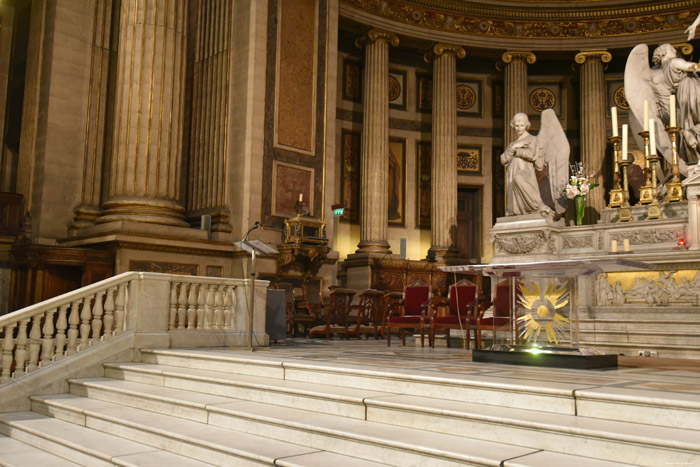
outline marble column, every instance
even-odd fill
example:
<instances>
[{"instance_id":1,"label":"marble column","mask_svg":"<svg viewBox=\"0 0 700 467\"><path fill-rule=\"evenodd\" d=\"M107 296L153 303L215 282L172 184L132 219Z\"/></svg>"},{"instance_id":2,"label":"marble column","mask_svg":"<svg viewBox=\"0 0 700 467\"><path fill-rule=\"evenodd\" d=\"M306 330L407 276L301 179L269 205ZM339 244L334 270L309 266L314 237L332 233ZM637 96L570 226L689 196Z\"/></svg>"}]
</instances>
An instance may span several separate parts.
<instances>
[{"instance_id":1,"label":"marble column","mask_svg":"<svg viewBox=\"0 0 700 467\"><path fill-rule=\"evenodd\" d=\"M431 246L427 257L441 261L459 255L457 245L457 119L456 96L456 58L465 58L465 50L459 46L447 44L436 44L425 57L426 62L433 62L432 122L431 195Z\"/></svg>"},{"instance_id":2,"label":"marble column","mask_svg":"<svg viewBox=\"0 0 700 467\"><path fill-rule=\"evenodd\" d=\"M503 147L505 147L516 138L515 132L510 126L510 122L513 116L518 112L527 113L528 106L527 79L527 64L532 64L536 62L536 57L533 53L525 51L506 51L502 56L502 60L505 65L504 70L505 74L504 91L504 138Z\"/></svg>"},{"instance_id":3,"label":"marble column","mask_svg":"<svg viewBox=\"0 0 700 467\"><path fill-rule=\"evenodd\" d=\"M361 175L360 192L361 208L360 215L361 233L357 253L368 253L373 252L390 253L388 238L388 196L387 187L389 143L388 58L389 45L397 46L399 41L395 34L377 29L372 29L356 40L356 46L365 48L365 63L363 79L363 126L361 144Z\"/></svg>"},{"instance_id":4,"label":"marble column","mask_svg":"<svg viewBox=\"0 0 700 467\"><path fill-rule=\"evenodd\" d=\"M611 61L612 55L605 50L586 50L578 53L575 57L576 64L580 64L580 110L581 146L581 161L589 174L593 174L590 182L599 184L599 188L591 190L586 199L587 206L591 208L585 210L585 223L590 224L596 223L605 205L603 185L603 169L602 165L605 153L606 141L606 116L604 70L604 64Z\"/></svg>"},{"instance_id":5,"label":"marble column","mask_svg":"<svg viewBox=\"0 0 700 467\"><path fill-rule=\"evenodd\" d=\"M186 20L189 2L176 0L122 0L120 16L116 99L109 191L107 200L103 205L103 212L96 223L115 221L133 221L175 226L187 226L184 217L185 210L181 202L181 176L183 129L183 109L185 96Z\"/></svg>"}]
</instances>

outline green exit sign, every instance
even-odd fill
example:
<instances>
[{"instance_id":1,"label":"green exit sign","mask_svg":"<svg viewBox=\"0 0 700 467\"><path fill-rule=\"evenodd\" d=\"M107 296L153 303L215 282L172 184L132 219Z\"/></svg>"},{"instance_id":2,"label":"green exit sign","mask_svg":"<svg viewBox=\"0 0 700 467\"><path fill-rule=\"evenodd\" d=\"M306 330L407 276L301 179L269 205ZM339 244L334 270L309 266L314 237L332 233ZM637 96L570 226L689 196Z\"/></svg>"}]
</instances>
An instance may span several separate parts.
<instances>
[{"instance_id":1,"label":"green exit sign","mask_svg":"<svg viewBox=\"0 0 700 467\"><path fill-rule=\"evenodd\" d=\"M344 214L344 208L342 207L338 208L334 208L333 211L334 217L342 217Z\"/></svg>"}]
</instances>

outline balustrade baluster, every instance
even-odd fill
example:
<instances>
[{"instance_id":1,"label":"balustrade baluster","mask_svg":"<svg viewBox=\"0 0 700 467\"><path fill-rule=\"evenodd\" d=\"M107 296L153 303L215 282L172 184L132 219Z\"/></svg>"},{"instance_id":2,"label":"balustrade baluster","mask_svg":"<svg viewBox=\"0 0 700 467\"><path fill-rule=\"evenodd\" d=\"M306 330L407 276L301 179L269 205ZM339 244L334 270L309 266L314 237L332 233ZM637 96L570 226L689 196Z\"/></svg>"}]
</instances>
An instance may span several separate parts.
<instances>
[{"instance_id":1,"label":"balustrade baluster","mask_svg":"<svg viewBox=\"0 0 700 467\"><path fill-rule=\"evenodd\" d=\"M103 297L105 293L104 291L100 291L96 293L92 313L92 341L93 343L97 342L101 340L102 328L103 323L102 319L104 311L103 310Z\"/></svg>"},{"instance_id":2,"label":"balustrade baluster","mask_svg":"<svg viewBox=\"0 0 700 467\"><path fill-rule=\"evenodd\" d=\"M235 286L225 286L224 291L224 329L228 330L233 328L233 305L235 300L234 296L235 290Z\"/></svg>"},{"instance_id":3,"label":"balustrade baluster","mask_svg":"<svg viewBox=\"0 0 700 467\"><path fill-rule=\"evenodd\" d=\"M15 376L25 373L25 368L27 352L27 326L30 320L28 317L27 319L20 321L17 335L14 360L15 360Z\"/></svg>"},{"instance_id":4,"label":"balustrade baluster","mask_svg":"<svg viewBox=\"0 0 700 467\"><path fill-rule=\"evenodd\" d=\"M38 368L38 363L41 346L41 320L44 314L36 314L32 319L31 329L29 335L29 360L27 368L27 373L34 371Z\"/></svg>"},{"instance_id":5,"label":"balustrade baluster","mask_svg":"<svg viewBox=\"0 0 700 467\"><path fill-rule=\"evenodd\" d=\"M64 358L65 354L65 347L67 338L66 335L66 331L68 326L67 319L67 310L69 306L68 304L64 304L59 307L59 313L58 318L56 324L56 338L55 342L56 346L55 355L55 360L60 360Z\"/></svg>"},{"instance_id":6,"label":"balustrade baluster","mask_svg":"<svg viewBox=\"0 0 700 467\"><path fill-rule=\"evenodd\" d=\"M212 327L214 315L214 294L215 292L213 284L207 287L207 296L205 310L204 329L211 329Z\"/></svg>"},{"instance_id":7,"label":"balustrade baluster","mask_svg":"<svg viewBox=\"0 0 700 467\"><path fill-rule=\"evenodd\" d=\"M104 306L104 315L103 319L104 333L104 340L110 339L113 335L114 314L115 306L114 299L114 295L116 292L116 287L112 287L107 290L106 295Z\"/></svg>"},{"instance_id":8,"label":"balustrade baluster","mask_svg":"<svg viewBox=\"0 0 700 467\"><path fill-rule=\"evenodd\" d=\"M224 291L224 285L219 285L216 289L215 295L214 314L214 329L219 330L223 329L224 320L223 313L223 307L224 301L223 297Z\"/></svg>"},{"instance_id":9,"label":"balustrade baluster","mask_svg":"<svg viewBox=\"0 0 700 467\"><path fill-rule=\"evenodd\" d=\"M80 333L80 349L83 350L87 349L90 344L89 338L91 327L91 307L92 297L87 296L83 300L83 304L80 317L81 318Z\"/></svg>"},{"instance_id":10,"label":"balustrade baluster","mask_svg":"<svg viewBox=\"0 0 700 467\"><path fill-rule=\"evenodd\" d=\"M18 323L13 323L6 326L4 330L4 336L2 350L2 371L0 374L0 384L9 381L11 377L11 371L13 360L14 341L13 336L14 330Z\"/></svg>"},{"instance_id":11,"label":"balustrade baluster","mask_svg":"<svg viewBox=\"0 0 700 467\"><path fill-rule=\"evenodd\" d=\"M185 283L180 283L179 286L178 312L178 329L185 329L187 321L186 307L187 301L187 292Z\"/></svg>"},{"instance_id":12,"label":"balustrade baluster","mask_svg":"<svg viewBox=\"0 0 700 467\"><path fill-rule=\"evenodd\" d=\"M200 329L202 328L204 321L205 312L206 294L206 288L203 284L199 284L198 288L197 305L197 328Z\"/></svg>"},{"instance_id":13,"label":"balustrade baluster","mask_svg":"<svg viewBox=\"0 0 700 467\"><path fill-rule=\"evenodd\" d=\"M77 352L78 326L80 322L80 307L81 301L77 300L71 303L71 310L68 319L69 328L67 332L68 340L66 354L67 357Z\"/></svg>"},{"instance_id":14,"label":"balustrade baluster","mask_svg":"<svg viewBox=\"0 0 700 467\"><path fill-rule=\"evenodd\" d=\"M170 287L170 292L169 315L169 325L168 330L176 330L177 308L177 285L175 282L171 282Z\"/></svg>"},{"instance_id":15,"label":"balustrade baluster","mask_svg":"<svg viewBox=\"0 0 700 467\"><path fill-rule=\"evenodd\" d=\"M126 307L126 292L127 288L126 284L120 284L118 287L117 293L115 301L115 328L114 335L121 335L124 331L125 305Z\"/></svg>"},{"instance_id":16,"label":"balustrade baluster","mask_svg":"<svg viewBox=\"0 0 700 467\"><path fill-rule=\"evenodd\" d=\"M47 311L44 320L42 346L42 354L41 361L43 366L49 363L53 359L54 345L54 317L56 310L55 308Z\"/></svg>"},{"instance_id":17,"label":"balustrade baluster","mask_svg":"<svg viewBox=\"0 0 700 467\"><path fill-rule=\"evenodd\" d=\"M189 286L189 292L187 298L187 329L194 329L200 324L197 322L196 305L197 296L196 293L196 284L190 283Z\"/></svg>"}]
</instances>

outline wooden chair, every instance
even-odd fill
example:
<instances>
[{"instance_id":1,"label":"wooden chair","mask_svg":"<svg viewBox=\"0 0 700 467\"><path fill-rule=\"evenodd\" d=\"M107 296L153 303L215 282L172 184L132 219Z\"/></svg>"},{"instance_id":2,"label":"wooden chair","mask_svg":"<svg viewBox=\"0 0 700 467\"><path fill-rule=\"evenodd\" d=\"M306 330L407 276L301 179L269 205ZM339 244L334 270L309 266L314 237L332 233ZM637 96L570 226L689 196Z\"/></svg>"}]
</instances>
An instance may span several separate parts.
<instances>
[{"instance_id":1,"label":"wooden chair","mask_svg":"<svg viewBox=\"0 0 700 467\"><path fill-rule=\"evenodd\" d=\"M480 304L476 325L476 332L477 348L481 349L481 330L493 331L493 338L495 344L497 331L504 328L510 330L511 324L511 298L510 281L506 280L497 284L495 288L493 302L493 315L489 317L484 317L485 312L491 304L491 302L485 302L482 307ZM519 294L519 292L516 292L516 301ZM517 281L515 286L517 287Z\"/></svg>"},{"instance_id":2,"label":"wooden chair","mask_svg":"<svg viewBox=\"0 0 700 467\"><path fill-rule=\"evenodd\" d=\"M431 286L421 281L417 282L404 288L403 299L399 302L394 302L390 303L387 309L387 316L385 322L385 334L387 341L387 345L390 346L392 328L399 329L399 334L405 347L405 328L419 329L421 338L421 346L424 346L425 325L427 310L431 294Z\"/></svg>"},{"instance_id":3,"label":"wooden chair","mask_svg":"<svg viewBox=\"0 0 700 467\"><path fill-rule=\"evenodd\" d=\"M322 322L321 317L323 310L323 305L320 286L318 282L312 281L302 285L302 300L296 303L294 313L294 335L300 334L307 335L309 330Z\"/></svg>"},{"instance_id":4,"label":"wooden chair","mask_svg":"<svg viewBox=\"0 0 700 467\"><path fill-rule=\"evenodd\" d=\"M348 328L347 336L355 335L360 339L363 334L368 338L370 334L376 338L383 337L383 331L382 322L384 311L384 291L373 289L366 289L360 296L360 300L358 305L353 307L357 310L355 315L348 319L349 323L353 317L356 323Z\"/></svg>"},{"instance_id":5,"label":"wooden chair","mask_svg":"<svg viewBox=\"0 0 700 467\"><path fill-rule=\"evenodd\" d=\"M290 283L284 282L270 283L271 288L281 289L285 291L285 310L286 318L287 336L292 337L294 334L294 318L295 308L294 304L295 300L294 293L294 286Z\"/></svg>"},{"instance_id":6,"label":"wooden chair","mask_svg":"<svg viewBox=\"0 0 700 467\"><path fill-rule=\"evenodd\" d=\"M447 301L443 298L439 300L431 300L430 309L430 314L429 345L435 347L435 333L438 331L445 331L447 347L451 346L449 335L450 329L460 329L465 331L466 335L467 349L470 345L470 338L469 334L470 328L476 324L475 308L478 289L477 285L465 279L464 279L450 286ZM444 316L438 316L438 309L445 306L448 310L448 314Z\"/></svg>"},{"instance_id":7,"label":"wooden chair","mask_svg":"<svg viewBox=\"0 0 700 467\"><path fill-rule=\"evenodd\" d=\"M332 334L341 334L347 337L348 331L348 318L352 300L356 292L354 290L341 288L333 288L330 294L329 304L323 307L323 313L325 316L325 323L314 327L310 331L308 337L310 338L318 334L325 334L327 339L331 339Z\"/></svg>"}]
</instances>

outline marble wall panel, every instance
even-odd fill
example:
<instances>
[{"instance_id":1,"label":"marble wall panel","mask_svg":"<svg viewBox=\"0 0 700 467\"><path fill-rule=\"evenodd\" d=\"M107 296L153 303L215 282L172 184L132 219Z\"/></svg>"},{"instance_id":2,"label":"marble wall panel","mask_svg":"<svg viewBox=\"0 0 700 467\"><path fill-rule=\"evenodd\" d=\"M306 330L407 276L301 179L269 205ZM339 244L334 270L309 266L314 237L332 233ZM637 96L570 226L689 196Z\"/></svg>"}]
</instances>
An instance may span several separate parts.
<instances>
[{"instance_id":1,"label":"marble wall panel","mask_svg":"<svg viewBox=\"0 0 700 467\"><path fill-rule=\"evenodd\" d=\"M389 225L400 226L405 226L406 172L406 139L391 137L389 143L389 159L387 179L388 203L388 221Z\"/></svg>"},{"instance_id":2,"label":"marble wall panel","mask_svg":"<svg viewBox=\"0 0 700 467\"><path fill-rule=\"evenodd\" d=\"M477 175L481 175L483 171L483 147L479 145L459 144L457 150L457 165L458 173L462 174Z\"/></svg>"},{"instance_id":3,"label":"marble wall panel","mask_svg":"<svg viewBox=\"0 0 700 467\"><path fill-rule=\"evenodd\" d=\"M310 212L314 212L314 169L306 167L275 161L273 165L273 180L274 182L272 194L272 215L277 216L290 217L294 217L296 214L294 207L301 194L302 200L308 207Z\"/></svg>"},{"instance_id":4,"label":"marble wall panel","mask_svg":"<svg viewBox=\"0 0 700 467\"><path fill-rule=\"evenodd\" d=\"M430 228L431 224L431 157L431 142L419 141L416 144L416 184L417 188L416 193L416 227L421 228Z\"/></svg>"},{"instance_id":5,"label":"marble wall panel","mask_svg":"<svg viewBox=\"0 0 700 467\"><path fill-rule=\"evenodd\" d=\"M357 131L342 130L341 140L342 160L341 199L345 210L342 219L355 223L359 223L359 192L360 170L361 142L361 132Z\"/></svg>"}]
</instances>

